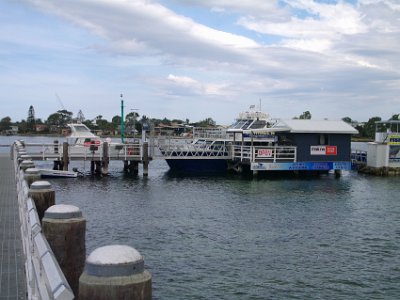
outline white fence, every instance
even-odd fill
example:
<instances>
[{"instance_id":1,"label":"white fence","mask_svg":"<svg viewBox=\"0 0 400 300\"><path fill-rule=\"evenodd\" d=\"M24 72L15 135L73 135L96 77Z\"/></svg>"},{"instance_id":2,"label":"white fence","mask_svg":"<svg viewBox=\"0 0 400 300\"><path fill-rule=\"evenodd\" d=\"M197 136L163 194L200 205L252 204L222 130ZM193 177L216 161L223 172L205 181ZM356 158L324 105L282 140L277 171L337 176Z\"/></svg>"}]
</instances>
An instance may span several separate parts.
<instances>
[{"instance_id":1,"label":"white fence","mask_svg":"<svg viewBox=\"0 0 400 300\"><path fill-rule=\"evenodd\" d=\"M297 147L289 146L241 146L233 145L233 158L237 160L249 162L251 163L256 162L296 162L297 158Z\"/></svg>"},{"instance_id":2,"label":"white fence","mask_svg":"<svg viewBox=\"0 0 400 300\"><path fill-rule=\"evenodd\" d=\"M65 300L74 299L74 295L57 262L53 253L42 232L41 226L34 202L28 195L29 191L27 183L24 179L24 172L19 168L17 150L13 153L17 190L19 207L19 213L21 224L21 231L24 254L26 259L25 264L27 285L28 295L28 299L48 300L46 299Z\"/></svg>"}]
</instances>

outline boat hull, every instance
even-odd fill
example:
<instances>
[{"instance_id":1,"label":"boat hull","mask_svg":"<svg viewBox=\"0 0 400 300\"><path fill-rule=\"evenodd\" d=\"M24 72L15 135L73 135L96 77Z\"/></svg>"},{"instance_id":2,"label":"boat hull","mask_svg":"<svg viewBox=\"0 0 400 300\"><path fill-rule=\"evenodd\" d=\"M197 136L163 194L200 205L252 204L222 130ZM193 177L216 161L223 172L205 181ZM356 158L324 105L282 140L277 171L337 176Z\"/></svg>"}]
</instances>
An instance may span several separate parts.
<instances>
[{"instance_id":1,"label":"boat hull","mask_svg":"<svg viewBox=\"0 0 400 300\"><path fill-rule=\"evenodd\" d=\"M46 169L39 169L39 172L42 178L75 178L79 175L78 174L77 172L69 171L56 170Z\"/></svg>"},{"instance_id":2,"label":"boat hull","mask_svg":"<svg viewBox=\"0 0 400 300\"><path fill-rule=\"evenodd\" d=\"M172 171L178 172L191 173L225 173L228 167L226 159L166 159L166 161Z\"/></svg>"}]
</instances>

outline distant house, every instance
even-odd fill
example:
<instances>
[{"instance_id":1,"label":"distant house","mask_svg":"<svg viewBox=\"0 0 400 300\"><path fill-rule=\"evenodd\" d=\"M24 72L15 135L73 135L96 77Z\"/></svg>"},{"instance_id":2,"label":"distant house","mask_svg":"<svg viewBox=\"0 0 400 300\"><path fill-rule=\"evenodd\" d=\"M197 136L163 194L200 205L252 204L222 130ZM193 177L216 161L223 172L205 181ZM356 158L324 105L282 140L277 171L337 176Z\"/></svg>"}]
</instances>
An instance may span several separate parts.
<instances>
[{"instance_id":1,"label":"distant house","mask_svg":"<svg viewBox=\"0 0 400 300\"><path fill-rule=\"evenodd\" d=\"M59 133L60 131L59 126L55 125L50 125L49 130L51 133Z\"/></svg>"},{"instance_id":2,"label":"distant house","mask_svg":"<svg viewBox=\"0 0 400 300\"><path fill-rule=\"evenodd\" d=\"M44 132L48 130L48 126L45 124L38 124L34 127L36 127L36 132Z\"/></svg>"},{"instance_id":3,"label":"distant house","mask_svg":"<svg viewBox=\"0 0 400 300\"><path fill-rule=\"evenodd\" d=\"M175 122L173 122L170 124L159 123L157 127L154 128L157 135L163 135L170 136L179 135L183 133L186 127L179 124Z\"/></svg>"},{"instance_id":4,"label":"distant house","mask_svg":"<svg viewBox=\"0 0 400 300\"><path fill-rule=\"evenodd\" d=\"M18 128L19 130L18 126L14 125L11 125L9 129L5 130L6 135L14 135L18 134Z\"/></svg>"},{"instance_id":5,"label":"distant house","mask_svg":"<svg viewBox=\"0 0 400 300\"><path fill-rule=\"evenodd\" d=\"M70 128L63 128L62 130L61 128L61 133L63 136L67 136L71 134L71 132Z\"/></svg>"}]
</instances>

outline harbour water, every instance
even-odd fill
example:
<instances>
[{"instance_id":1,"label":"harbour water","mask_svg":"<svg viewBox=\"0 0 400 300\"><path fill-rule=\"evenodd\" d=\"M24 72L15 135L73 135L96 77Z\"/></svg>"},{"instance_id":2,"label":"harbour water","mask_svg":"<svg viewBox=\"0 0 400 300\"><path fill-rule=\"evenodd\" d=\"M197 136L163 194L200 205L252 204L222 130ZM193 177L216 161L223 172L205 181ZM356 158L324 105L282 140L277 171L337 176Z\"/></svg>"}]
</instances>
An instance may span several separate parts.
<instances>
[{"instance_id":1,"label":"harbour water","mask_svg":"<svg viewBox=\"0 0 400 300\"><path fill-rule=\"evenodd\" d=\"M393 177L384 178L359 175L350 171L337 180L331 175L310 179L280 178L252 179L235 176L180 176L169 173L165 161L151 161L148 178L127 176L122 171L122 162L110 163L110 176L102 178L87 176L83 178L50 180L56 191L56 202L77 205L87 219L87 255L97 247L112 244L123 244L133 246L144 256L146 267L153 275L153 299L400 299L400 191L399 178ZM74 162L72 166L88 172L89 164ZM10 137L0 137L0 145L9 142Z\"/></svg>"}]
</instances>

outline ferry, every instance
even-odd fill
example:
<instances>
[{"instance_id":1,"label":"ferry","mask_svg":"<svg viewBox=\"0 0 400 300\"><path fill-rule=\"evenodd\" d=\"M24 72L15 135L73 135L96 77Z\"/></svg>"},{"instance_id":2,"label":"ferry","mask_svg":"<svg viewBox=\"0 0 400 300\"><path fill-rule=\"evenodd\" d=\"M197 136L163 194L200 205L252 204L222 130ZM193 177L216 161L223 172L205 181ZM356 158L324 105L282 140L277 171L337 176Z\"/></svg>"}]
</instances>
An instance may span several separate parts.
<instances>
[{"instance_id":1,"label":"ferry","mask_svg":"<svg viewBox=\"0 0 400 300\"><path fill-rule=\"evenodd\" d=\"M238 117L232 125L226 129L221 129L217 132L215 129L193 128L193 140L189 143L181 143L170 145L161 145L159 148L167 163L172 171L188 173L224 173L229 169L228 161L232 159L233 151L233 147L238 141L236 138L241 135L240 139L243 144L256 143L272 143L276 141L276 137L268 133L267 130L275 121L271 119L268 114L258 110L252 105L247 111L240 113ZM256 129L260 131L256 135L250 136L249 132Z\"/></svg>"},{"instance_id":2,"label":"ferry","mask_svg":"<svg viewBox=\"0 0 400 300\"><path fill-rule=\"evenodd\" d=\"M347 170L351 170L351 135L359 133L352 126L341 120L272 120L267 114L254 110L253 106L251 110L240 114L234 123L225 132L225 137L205 139L198 138L188 145L161 145L160 149L171 170L190 173L215 172L226 172L230 170L238 172L247 171L255 173L266 171L323 172Z\"/></svg>"}]
</instances>

